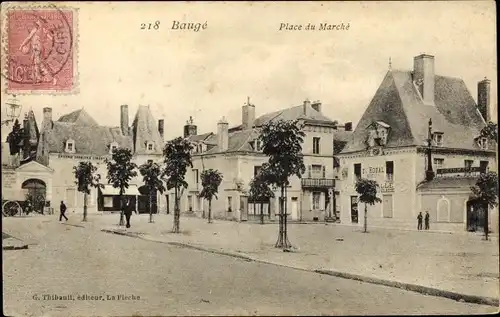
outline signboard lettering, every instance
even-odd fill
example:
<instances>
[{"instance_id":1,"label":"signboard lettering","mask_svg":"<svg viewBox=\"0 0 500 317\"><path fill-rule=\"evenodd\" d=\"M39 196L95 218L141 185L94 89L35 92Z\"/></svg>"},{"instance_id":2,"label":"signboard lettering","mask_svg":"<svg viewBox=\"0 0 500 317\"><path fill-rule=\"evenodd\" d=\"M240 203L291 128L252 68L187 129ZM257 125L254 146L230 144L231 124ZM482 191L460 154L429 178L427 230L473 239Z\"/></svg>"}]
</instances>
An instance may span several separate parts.
<instances>
[{"instance_id":1,"label":"signboard lettering","mask_svg":"<svg viewBox=\"0 0 500 317\"><path fill-rule=\"evenodd\" d=\"M448 174L463 173L470 172L468 173L475 172L480 172L482 171L481 167L473 167L467 168L464 167L460 168L449 168L437 169L437 174Z\"/></svg>"}]
</instances>

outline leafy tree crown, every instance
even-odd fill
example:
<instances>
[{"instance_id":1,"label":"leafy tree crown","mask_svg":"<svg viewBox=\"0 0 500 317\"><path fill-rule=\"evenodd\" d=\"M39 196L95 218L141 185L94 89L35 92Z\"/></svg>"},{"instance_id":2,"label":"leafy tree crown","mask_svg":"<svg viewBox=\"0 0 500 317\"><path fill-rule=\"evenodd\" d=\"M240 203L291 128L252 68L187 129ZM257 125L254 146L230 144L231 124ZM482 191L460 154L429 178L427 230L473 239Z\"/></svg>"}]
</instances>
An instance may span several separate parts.
<instances>
[{"instance_id":1,"label":"leafy tree crown","mask_svg":"<svg viewBox=\"0 0 500 317\"><path fill-rule=\"evenodd\" d=\"M497 199L498 197L498 176L496 172L491 171L489 172L480 174L475 186L470 187L473 194L474 198L493 207L498 205Z\"/></svg>"},{"instance_id":2,"label":"leafy tree crown","mask_svg":"<svg viewBox=\"0 0 500 317\"><path fill-rule=\"evenodd\" d=\"M108 171L107 179L110 184L115 188L120 188L120 195L123 195L125 191L129 186L129 182L135 177L137 176L137 170L136 172L137 165L132 162L133 155L130 149L124 148L113 149L111 160L106 159L105 163L106 163Z\"/></svg>"},{"instance_id":3,"label":"leafy tree crown","mask_svg":"<svg viewBox=\"0 0 500 317\"><path fill-rule=\"evenodd\" d=\"M73 167L73 171L75 178L75 183L77 186L78 191L83 193L90 194L90 187L98 188L102 188L104 187L100 182L101 177L100 174L96 174L97 170L97 166L93 165L89 160L85 162L81 162L76 166Z\"/></svg>"},{"instance_id":4,"label":"leafy tree crown","mask_svg":"<svg viewBox=\"0 0 500 317\"><path fill-rule=\"evenodd\" d=\"M377 190L379 186L376 181L368 179L361 178L356 181L355 188L356 192L360 195L359 200L361 203L365 203L370 205L374 205L375 203L379 203L383 200L377 197Z\"/></svg>"},{"instance_id":5,"label":"leafy tree crown","mask_svg":"<svg viewBox=\"0 0 500 317\"><path fill-rule=\"evenodd\" d=\"M9 147L10 153L11 155L15 155L19 153L22 147L23 143L23 130L24 130L21 126L18 119L16 119L13 125L12 131L8 134L7 139L8 144L9 142Z\"/></svg>"},{"instance_id":6,"label":"leafy tree crown","mask_svg":"<svg viewBox=\"0 0 500 317\"><path fill-rule=\"evenodd\" d=\"M159 164L150 161L143 164L139 167L139 173L143 176L143 180L144 184L148 187L149 191L157 191L163 193L165 189L161 176L163 172Z\"/></svg>"},{"instance_id":7,"label":"leafy tree crown","mask_svg":"<svg viewBox=\"0 0 500 317\"><path fill-rule=\"evenodd\" d=\"M213 197L217 198L218 189L223 179L223 175L217 170L209 169L205 170L201 173L202 189L199 196L206 199L210 201Z\"/></svg>"},{"instance_id":8,"label":"leafy tree crown","mask_svg":"<svg viewBox=\"0 0 500 317\"><path fill-rule=\"evenodd\" d=\"M490 121L481 131L480 134L481 137L485 137L489 139L490 140L497 142L498 138L498 126L497 124Z\"/></svg>"},{"instance_id":9,"label":"leafy tree crown","mask_svg":"<svg viewBox=\"0 0 500 317\"><path fill-rule=\"evenodd\" d=\"M270 177L271 177L268 164L264 164L259 172L250 183L249 198L255 201L266 201L270 198L272 198L275 196L269 185L270 185Z\"/></svg>"},{"instance_id":10,"label":"leafy tree crown","mask_svg":"<svg viewBox=\"0 0 500 317\"><path fill-rule=\"evenodd\" d=\"M187 172L187 167L193 167L191 153L192 145L186 138L178 137L166 143L163 152L165 167L163 174L164 177L166 177L167 189L178 188L182 187L187 188L188 184L185 180L185 176Z\"/></svg>"}]
</instances>

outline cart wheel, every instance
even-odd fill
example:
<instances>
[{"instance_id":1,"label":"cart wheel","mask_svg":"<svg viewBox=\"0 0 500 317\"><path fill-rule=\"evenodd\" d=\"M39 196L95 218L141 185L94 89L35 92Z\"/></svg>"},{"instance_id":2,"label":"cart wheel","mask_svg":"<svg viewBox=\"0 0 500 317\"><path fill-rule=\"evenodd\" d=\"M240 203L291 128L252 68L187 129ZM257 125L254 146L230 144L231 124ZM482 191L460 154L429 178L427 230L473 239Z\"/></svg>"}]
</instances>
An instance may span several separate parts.
<instances>
[{"instance_id":1,"label":"cart wheel","mask_svg":"<svg viewBox=\"0 0 500 317\"><path fill-rule=\"evenodd\" d=\"M18 202L14 201L8 201L4 203L2 207L2 214L5 216L14 216L19 213L20 215L22 211L21 207Z\"/></svg>"}]
</instances>

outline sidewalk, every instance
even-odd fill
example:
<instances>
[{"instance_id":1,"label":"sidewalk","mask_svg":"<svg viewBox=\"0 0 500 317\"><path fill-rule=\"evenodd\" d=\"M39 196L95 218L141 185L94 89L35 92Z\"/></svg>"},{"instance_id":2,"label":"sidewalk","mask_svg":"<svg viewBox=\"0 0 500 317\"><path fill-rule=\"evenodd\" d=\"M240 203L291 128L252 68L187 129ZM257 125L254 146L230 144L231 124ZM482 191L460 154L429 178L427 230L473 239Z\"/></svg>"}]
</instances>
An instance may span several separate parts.
<instances>
[{"instance_id":1,"label":"sidewalk","mask_svg":"<svg viewBox=\"0 0 500 317\"><path fill-rule=\"evenodd\" d=\"M362 233L360 228L333 224L313 225L289 224L289 240L297 249L293 252L284 252L274 247L277 236L278 226L241 223L217 220L210 225L203 219L181 217L181 234L170 234L174 217L170 215L157 215L154 224L148 223L148 215L133 215L130 229L117 226L119 215L114 215L92 216L87 226L95 228L101 227L110 230L118 230L138 234L147 239L158 241L183 243L202 248L223 251L248 256L254 259L306 270L328 270L417 285L463 294L493 298L499 298L499 265L498 240L484 241L480 235L457 235L369 228L370 233Z\"/></svg>"}]
</instances>

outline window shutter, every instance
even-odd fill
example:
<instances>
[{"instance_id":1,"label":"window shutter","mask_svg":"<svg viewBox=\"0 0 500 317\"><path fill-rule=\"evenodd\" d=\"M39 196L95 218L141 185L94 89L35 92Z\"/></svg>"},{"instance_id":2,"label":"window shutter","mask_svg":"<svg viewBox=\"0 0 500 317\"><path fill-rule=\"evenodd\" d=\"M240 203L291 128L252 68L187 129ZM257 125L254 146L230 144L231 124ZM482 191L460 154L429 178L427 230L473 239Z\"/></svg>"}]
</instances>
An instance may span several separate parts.
<instances>
[{"instance_id":1,"label":"window shutter","mask_svg":"<svg viewBox=\"0 0 500 317\"><path fill-rule=\"evenodd\" d=\"M308 167L308 178L311 178L312 167L310 164Z\"/></svg>"},{"instance_id":2,"label":"window shutter","mask_svg":"<svg viewBox=\"0 0 500 317\"><path fill-rule=\"evenodd\" d=\"M326 178L326 168L324 165L322 168L323 178Z\"/></svg>"}]
</instances>

